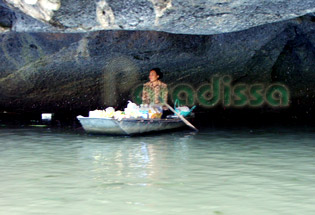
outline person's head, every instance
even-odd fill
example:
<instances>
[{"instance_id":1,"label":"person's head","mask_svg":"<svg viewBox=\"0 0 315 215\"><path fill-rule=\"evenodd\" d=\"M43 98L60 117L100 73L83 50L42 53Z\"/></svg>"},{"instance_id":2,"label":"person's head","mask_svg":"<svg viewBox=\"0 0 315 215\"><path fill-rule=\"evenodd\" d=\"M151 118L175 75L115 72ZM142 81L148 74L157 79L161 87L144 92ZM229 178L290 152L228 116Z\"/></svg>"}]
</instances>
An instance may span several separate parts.
<instances>
[{"instance_id":1,"label":"person's head","mask_svg":"<svg viewBox=\"0 0 315 215\"><path fill-rule=\"evenodd\" d=\"M163 75L163 74L159 68L154 68L150 70L150 72L149 76L150 82L152 82L156 81L160 79L162 79Z\"/></svg>"}]
</instances>

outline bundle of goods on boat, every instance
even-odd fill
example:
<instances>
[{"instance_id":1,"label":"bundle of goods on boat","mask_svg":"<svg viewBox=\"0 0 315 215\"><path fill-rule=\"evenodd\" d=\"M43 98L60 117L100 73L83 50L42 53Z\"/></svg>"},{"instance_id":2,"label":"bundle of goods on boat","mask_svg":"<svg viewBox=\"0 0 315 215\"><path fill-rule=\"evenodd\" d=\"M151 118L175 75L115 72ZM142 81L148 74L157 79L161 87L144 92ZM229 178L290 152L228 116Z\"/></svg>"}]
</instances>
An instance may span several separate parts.
<instances>
[{"instance_id":1,"label":"bundle of goods on boat","mask_svg":"<svg viewBox=\"0 0 315 215\"><path fill-rule=\"evenodd\" d=\"M120 110L116 110L112 107L107 107L107 108L103 110L99 110L89 111L89 118L111 118L121 121L119 120L126 119L161 119L163 112L163 107L160 105L154 105L142 104L139 106L136 104L129 101L127 107L123 110L125 111ZM181 107L177 107L176 110L179 113L185 116L189 115L185 113L191 113L192 109L191 111L187 106L183 106ZM176 115L171 115L167 118L172 118L177 117Z\"/></svg>"}]
</instances>

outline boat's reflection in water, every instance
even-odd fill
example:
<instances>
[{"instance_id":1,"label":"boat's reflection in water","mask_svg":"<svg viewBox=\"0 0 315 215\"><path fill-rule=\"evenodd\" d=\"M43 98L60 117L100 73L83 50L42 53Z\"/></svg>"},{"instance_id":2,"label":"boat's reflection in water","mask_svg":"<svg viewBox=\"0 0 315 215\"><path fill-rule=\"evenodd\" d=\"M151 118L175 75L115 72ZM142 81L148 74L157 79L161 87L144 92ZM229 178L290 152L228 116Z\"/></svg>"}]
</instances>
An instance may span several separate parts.
<instances>
[{"instance_id":1,"label":"boat's reflection in water","mask_svg":"<svg viewBox=\"0 0 315 215\"><path fill-rule=\"evenodd\" d=\"M82 147L80 151L82 162L84 162L88 159L91 165L86 166L90 176L96 180L105 184L110 185L108 188L112 189L114 188L118 189L125 185L136 185L148 186L152 185L152 182L167 179L167 172L172 170L174 163L180 163L184 164L188 160L189 152L189 145L193 143L189 140L197 133L187 131L185 132L178 132L173 135L165 134L157 136L152 135L148 136L130 137L106 137L100 136L92 137L94 144L90 142ZM176 162L174 159L170 164L170 160L176 155Z\"/></svg>"}]
</instances>

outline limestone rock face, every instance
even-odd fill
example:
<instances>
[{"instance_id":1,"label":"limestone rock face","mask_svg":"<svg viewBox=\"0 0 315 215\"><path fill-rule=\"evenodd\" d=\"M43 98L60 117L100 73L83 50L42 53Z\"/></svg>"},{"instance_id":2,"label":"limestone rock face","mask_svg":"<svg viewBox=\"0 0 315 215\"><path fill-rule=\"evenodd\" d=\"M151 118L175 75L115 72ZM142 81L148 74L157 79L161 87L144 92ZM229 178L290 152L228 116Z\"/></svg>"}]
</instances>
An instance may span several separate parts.
<instances>
[{"instance_id":1,"label":"limestone rock face","mask_svg":"<svg viewBox=\"0 0 315 215\"><path fill-rule=\"evenodd\" d=\"M10 30L20 32L84 32L104 30L142 30L146 31L150 30L181 34L191 34L206 35L224 33L238 31L269 23L273 23L298 17L315 12L315 0L263 0L161 0L60 0L0 0L0 31Z\"/></svg>"},{"instance_id":2,"label":"limestone rock face","mask_svg":"<svg viewBox=\"0 0 315 215\"><path fill-rule=\"evenodd\" d=\"M314 16L308 15L300 18L282 22L260 26L243 31L224 34L210 35L181 35L150 31L98 31L86 33L67 34L57 33L26 33L7 32L0 35L0 63L0 108L5 109L36 109L54 111L61 109L83 109L87 110L112 105L125 105L128 99L132 99L133 91L148 80L148 71L154 67L160 67L164 73L163 81L167 83L169 87L171 100L172 90L179 84L186 84L197 90L202 83L210 83L212 75L230 75L233 79L233 83L262 83L267 85L273 82L281 82L289 88L293 103L305 101L306 107L314 107L315 83L315 27Z\"/></svg>"},{"instance_id":3,"label":"limestone rock face","mask_svg":"<svg viewBox=\"0 0 315 215\"><path fill-rule=\"evenodd\" d=\"M168 84L171 100L175 87L181 84L196 90L203 84L211 82L211 77L229 75L232 79L232 84L244 83L249 84L260 83L266 86L275 82L279 82L287 86L290 92L291 100L290 107L297 107L295 112L303 110L306 114L315 109L315 0L267 0L263 1L245 0L91 0L0 0L0 114L2 110L25 111L60 111L89 110L109 106L124 106L129 99L133 99L139 87L148 80L148 71L154 67L160 67L164 73L163 81Z\"/></svg>"}]
</instances>

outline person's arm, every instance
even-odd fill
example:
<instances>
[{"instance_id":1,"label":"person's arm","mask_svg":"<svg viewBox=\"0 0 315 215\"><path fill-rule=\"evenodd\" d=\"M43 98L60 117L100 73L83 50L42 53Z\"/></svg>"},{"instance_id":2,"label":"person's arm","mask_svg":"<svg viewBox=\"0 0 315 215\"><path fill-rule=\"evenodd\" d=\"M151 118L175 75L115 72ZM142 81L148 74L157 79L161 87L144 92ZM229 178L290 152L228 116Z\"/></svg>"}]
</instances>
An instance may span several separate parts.
<instances>
[{"instance_id":1,"label":"person's arm","mask_svg":"<svg viewBox=\"0 0 315 215\"><path fill-rule=\"evenodd\" d=\"M168 92L167 85L165 85L165 86L162 90L161 94L163 94L161 96L164 102L167 103L168 97Z\"/></svg>"},{"instance_id":2,"label":"person's arm","mask_svg":"<svg viewBox=\"0 0 315 215\"><path fill-rule=\"evenodd\" d=\"M165 102L163 103L167 104L168 96L168 91L167 86L166 84L165 88L162 89L161 94L161 98L164 100L161 102ZM165 105L162 106L164 107L162 107L164 111L166 111L168 110L168 107ZM166 113L168 112L166 112L164 112Z\"/></svg>"},{"instance_id":3,"label":"person's arm","mask_svg":"<svg viewBox=\"0 0 315 215\"><path fill-rule=\"evenodd\" d=\"M149 100L148 102L149 98L147 88L144 84L143 88L142 97L142 104L149 104Z\"/></svg>"}]
</instances>

